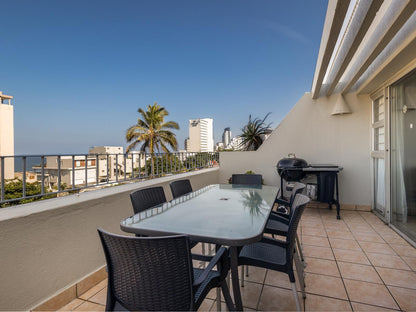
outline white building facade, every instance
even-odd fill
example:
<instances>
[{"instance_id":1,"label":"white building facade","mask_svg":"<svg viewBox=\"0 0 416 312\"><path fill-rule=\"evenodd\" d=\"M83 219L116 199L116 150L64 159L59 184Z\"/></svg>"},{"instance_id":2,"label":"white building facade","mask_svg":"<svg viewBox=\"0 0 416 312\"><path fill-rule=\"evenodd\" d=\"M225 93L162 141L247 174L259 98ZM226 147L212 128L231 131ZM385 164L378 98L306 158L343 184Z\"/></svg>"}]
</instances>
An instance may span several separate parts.
<instances>
[{"instance_id":1,"label":"white building facade","mask_svg":"<svg viewBox=\"0 0 416 312\"><path fill-rule=\"evenodd\" d=\"M213 125L213 118L202 118L200 119L195 119L189 120L189 138L187 142L186 147L187 152L214 152Z\"/></svg>"},{"instance_id":2,"label":"white building facade","mask_svg":"<svg viewBox=\"0 0 416 312\"><path fill-rule=\"evenodd\" d=\"M0 156L14 156L14 111L13 106L11 103L12 96L6 95L0 91ZM14 157L5 158L4 163L4 179L14 179Z\"/></svg>"}]
</instances>

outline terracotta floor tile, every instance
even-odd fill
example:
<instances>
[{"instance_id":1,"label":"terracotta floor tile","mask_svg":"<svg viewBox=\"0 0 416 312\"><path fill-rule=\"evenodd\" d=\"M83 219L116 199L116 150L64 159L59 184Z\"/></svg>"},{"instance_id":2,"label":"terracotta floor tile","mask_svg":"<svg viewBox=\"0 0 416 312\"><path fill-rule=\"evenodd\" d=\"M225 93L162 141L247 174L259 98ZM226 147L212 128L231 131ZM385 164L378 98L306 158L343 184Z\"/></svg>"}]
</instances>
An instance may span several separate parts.
<instances>
[{"instance_id":1,"label":"terracotta floor tile","mask_svg":"<svg viewBox=\"0 0 416 312\"><path fill-rule=\"evenodd\" d=\"M401 309L405 311L416 311L416 290L412 289L401 288L397 287L389 286L388 287L394 297L398 303Z\"/></svg>"},{"instance_id":2,"label":"terracotta floor tile","mask_svg":"<svg viewBox=\"0 0 416 312\"><path fill-rule=\"evenodd\" d=\"M395 251L387 244L382 243L366 242L359 242L359 244L366 253L368 252L385 254L396 255Z\"/></svg>"},{"instance_id":3,"label":"terracotta floor tile","mask_svg":"<svg viewBox=\"0 0 416 312\"><path fill-rule=\"evenodd\" d=\"M279 287L289 289L291 289L291 286L288 275L280 272L269 270L268 269L265 281L265 285L267 285Z\"/></svg>"},{"instance_id":4,"label":"terracotta floor tile","mask_svg":"<svg viewBox=\"0 0 416 312\"><path fill-rule=\"evenodd\" d=\"M384 308L378 306L363 304L355 302L351 302L352 308L353 306L353 311L357 312L360 311L371 311L384 312L393 311L397 311L399 310Z\"/></svg>"},{"instance_id":5,"label":"terracotta floor tile","mask_svg":"<svg viewBox=\"0 0 416 312\"><path fill-rule=\"evenodd\" d=\"M256 283L249 282L245 282L245 286L240 288L244 308L245 307L251 308L253 309L257 309L258 300L259 300L261 292L262 292L263 285ZM233 293L231 290L231 294L233 297Z\"/></svg>"},{"instance_id":6,"label":"terracotta floor tile","mask_svg":"<svg viewBox=\"0 0 416 312\"><path fill-rule=\"evenodd\" d=\"M378 253L367 253L367 255L373 265L378 267L395 268L395 269L410 270L409 266L398 256L392 255L386 255Z\"/></svg>"},{"instance_id":7,"label":"terracotta floor tile","mask_svg":"<svg viewBox=\"0 0 416 312\"><path fill-rule=\"evenodd\" d=\"M398 254L402 256L412 257L416 258L416 248L413 247L408 244L408 245L397 245L392 244L391 246L396 252Z\"/></svg>"},{"instance_id":8,"label":"terracotta floor tile","mask_svg":"<svg viewBox=\"0 0 416 312\"><path fill-rule=\"evenodd\" d=\"M340 277L340 273L339 273L337 265L335 261L322 259L313 258L309 258L305 257L305 261L307 265L305 269L305 272L327 275L333 276Z\"/></svg>"},{"instance_id":9,"label":"terracotta floor tile","mask_svg":"<svg viewBox=\"0 0 416 312\"><path fill-rule=\"evenodd\" d=\"M263 284L266 274L266 269L255 267L249 266L249 275L247 278L246 274L244 277L245 281L249 281ZM238 271L241 272L241 271L242 270Z\"/></svg>"},{"instance_id":10,"label":"terracotta floor tile","mask_svg":"<svg viewBox=\"0 0 416 312\"><path fill-rule=\"evenodd\" d=\"M349 302L345 300L342 300L320 296L316 295L308 294L306 299L305 302L305 311L351 311L351 307Z\"/></svg>"},{"instance_id":11,"label":"terracotta floor tile","mask_svg":"<svg viewBox=\"0 0 416 312\"><path fill-rule=\"evenodd\" d=\"M350 225L349 228L352 233L357 232L371 234L377 234L371 226L367 224L362 224L364 225Z\"/></svg>"},{"instance_id":12,"label":"terracotta floor tile","mask_svg":"<svg viewBox=\"0 0 416 312\"><path fill-rule=\"evenodd\" d=\"M308 245L323 247L330 247L330 245L327 237L321 237L306 235L302 235L302 236L300 239L303 244Z\"/></svg>"},{"instance_id":13,"label":"terracotta floor tile","mask_svg":"<svg viewBox=\"0 0 416 312\"><path fill-rule=\"evenodd\" d=\"M347 299L347 295L343 284L341 278L310 273L306 275L305 281L306 287L306 292L309 293L326 296L334 298L343 299Z\"/></svg>"},{"instance_id":14,"label":"terracotta floor tile","mask_svg":"<svg viewBox=\"0 0 416 312\"><path fill-rule=\"evenodd\" d=\"M322 247L305 245L303 247L303 252L305 257L311 257L330 260L335 260L332 252L331 248Z\"/></svg>"},{"instance_id":15,"label":"terracotta floor tile","mask_svg":"<svg viewBox=\"0 0 416 312\"><path fill-rule=\"evenodd\" d=\"M330 243L332 248L340 249L353 250L357 251L361 251L361 249L358 243L354 240L343 239L335 238L329 238Z\"/></svg>"},{"instance_id":16,"label":"terracotta floor tile","mask_svg":"<svg viewBox=\"0 0 416 312\"><path fill-rule=\"evenodd\" d=\"M330 229L326 230L326 231L329 238L347 239L354 240L354 238L351 232L349 231L338 231L333 229Z\"/></svg>"},{"instance_id":17,"label":"terracotta floor tile","mask_svg":"<svg viewBox=\"0 0 416 312\"><path fill-rule=\"evenodd\" d=\"M383 239L388 243L394 245L409 245L408 242L397 234L393 235L383 235Z\"/></svg>"},{"instance_id":18,"label":"terracotta floor tile","mask_svg":"<svg viewBox=\"0 0 416 312\"><path fill-rule=\"evenodd\" d=\"M408 288L416 289L416 273L412 271L398 270L387 268L382 268L376 267L376 269L380 275L385 284L390 286L394 286Z\"/></svg>"},{"instance_id":19,"label":"terracotta floor tile","mask_svg":"<svg viewBox=\"0 0 416 312\"><path fill-rule=\"evenodd\" d=\"M402 258L409 266L413 271L416 271L416 258L410 257L402 256Z\"/></svg>"},{"instance_id":20,"label":"terracotta floor tile","mask_svg":"<svg viewBox=\"0 0 416 312\"><path fill-rule=\"evenodd\" d=\"M338 262L339 269L343 278L363 281L375 283L382 284L382 281L378 275L376 270L372 266L359 264L342 262Z\"/></svg>"},{"instance_id":21,"label":"terracotta floor tile","mask_svg":"<svg viewBox=\"0 0 416 312\"><path fill-rule=\"evenodd\" d=\"M84 303L77 307L74 311L105 311L105 306L90 302L84 302Z\"/></svg>"},{"instance_id":22,"label":"terracotta floor tile","mask_svg":"<svg viewBox=\"0 0 416 312\"><path fill-rule=\"evenodd\" d=\"M398 307L386 287L387 286L382 285L359 281L345 279L344 281L350 300L360 303L375 305L392 309L397 309Z\"/></svg>"},{"instance_id":23,"label":"terracotta floor tile","mask_svg":"<svg viewBox=\"0 0 416 312\"><path fill-rule=\"evenodd\" d=\"M265 311L295 311L296 307L293 290L284 289L265 285L263 290L261 296L258 308L258 310ZM300 294L299 299L302 305L303 301Z\"/></svg>"},{"instance_id":24,"label":"terracotta floor tile","mask_svg":"<svg viewBox=\"0 0 416 312\"><path fill-rule=\"evenodd\" d=\"M205 299L202 303L198 310L199 311L210 311L211 308L214 302L214 300L209 299Z\"/></svg>"},{"instance_id":25,"label":"terracotta floor tile","mask_svg":"<svg viewBox=\"0 0 416 312\"><path fill-rule=\"evenodd\" d=\"M106 305L107 293L107 287L106 287L96 294L87 300L99 304Z\"/></svg>"},{"instance_id":26,"label":"terracotta floor tile","mask_svg":"<svg viewBox=\"0 0 416 312\"><path fill-rule=\"evenodd\" d=\"M108 283L108 280L106 279L102 281L95 286L91 288L85 292L80 296L79 297L80 299L87 300L91 297L93 296L106 287Z\"/></svg>"},{"instance_id":27,"label":"terracotta floor tile","mask_svg":"<svg viewBox=\"0 0 416 312\"><path fill-rule=\"evenodd\" d=\"M385 242L381 236L375 233L372 234L363 232L356 232L354 231L352 232L357 241L363 241L381 243L385 243Z\"/></svg>"},{"instance_id":28,"label":"terracotta floor tile","mask_svg":"<svg viewBox=\"0 0 416 312\"><path fill-rule=\"evenodd\" d=\"M342 249L333 249L334 254L337 261L349 262L354 263L371 265L365 253L361 251L348 250Z\"/></svg>"},{"instance_id":29,"label":"terracotta floor tile","mask_svg":"<svg viewBox=\"0 0 416 312\"><path fill-rule=\"evenodd\" d=\"M60 309L57 311L71 311L78 307L80 305L86 301L77 298L77 299L72 300L72 301L64 306Z\"/></svg>"},{"instance_id":30,"label":"terracotta floor tile","mask_svg":"<svg viewBox=\"0 0 416 312\"><path fill-rule=\"evenodd\" d=\"M302 234L307 235L317 236L326 237L327 235L325 230L324 229L324 228L307 227L303 226L301 230L302 230Z\"/></svg>"}]
</instances>

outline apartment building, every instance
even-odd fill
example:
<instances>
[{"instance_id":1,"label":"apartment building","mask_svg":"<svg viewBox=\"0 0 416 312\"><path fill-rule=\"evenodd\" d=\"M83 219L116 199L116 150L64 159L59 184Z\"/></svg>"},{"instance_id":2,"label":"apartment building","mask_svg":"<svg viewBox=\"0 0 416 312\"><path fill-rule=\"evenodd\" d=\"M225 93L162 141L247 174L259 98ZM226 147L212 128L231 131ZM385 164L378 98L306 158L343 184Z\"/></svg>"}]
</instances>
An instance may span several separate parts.
<instances>
[{"instance_id":1,"label":"apartment building","mask_svg":"<svg viewBox=\"0 0 416 312\"><path fill-rule=\"evenodd\" d=\"M213 118L202 118L200 119L195 119L189 120L189 137L186 143L186 148L187 152L214 152L213 125Z\"/></svg>"},{"instance_id":2,"label":"apartment building","mask_svg":"<svg viewBox=\"0 0 416 312\"><path fill-rule=\"evenodd\" d=\"M0 156L14 156L14 111L13 106L11 103L11 99L13 99L13 96L3 94L0 90ZM4 158L4 179L14 179L14 157L9 158ZM0 178L1 176L1 169L0 171Z\"/></svg>"}]
</instances>

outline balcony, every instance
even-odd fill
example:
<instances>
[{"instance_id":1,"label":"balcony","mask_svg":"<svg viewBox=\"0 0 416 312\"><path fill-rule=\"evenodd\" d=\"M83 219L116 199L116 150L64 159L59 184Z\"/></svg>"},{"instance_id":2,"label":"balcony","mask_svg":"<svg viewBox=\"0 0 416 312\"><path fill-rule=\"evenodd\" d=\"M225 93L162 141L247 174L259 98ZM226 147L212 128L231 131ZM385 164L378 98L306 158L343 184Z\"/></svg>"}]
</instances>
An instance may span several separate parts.
<instances>
[{"instance_id":1,"label":"balcony","mask_svg":"<svg viewBox=\"0 0 416 312\"><path fill-rule=\"evenodd\" d=\"M2 250L7 251L2 255L1 278L8 283L1 283L1 310L21 310L25 309L44 310L104 310L106 286L105 262L96 230L99 226L111 232L123 234L119 228L119 221L132 214L131 205L128 194L133 190L156 185L163 185L169 201L170 193L168 186L171 181L183 178L190 179L195 189L214 183L225 183L229 168L214 167L101 189L7 208L0 209L0 236L6 238L0 242ZM320 310L364 310L371 309L412 310L416 309L414 298L416 294L416 249L407 242L371 212L356 210L366 208L362 206L343 205L341 212L342 220L336 220L334 212L316 202L305 210L299 231L306 259L306 285L307 298L304 304L305 311ZM268 270L250 268L242 290L244 307L248 310L295 310L295 305L287 276ZM215 293L210 293L200 310L216 310Z\"/></svg>"}]
</instances>

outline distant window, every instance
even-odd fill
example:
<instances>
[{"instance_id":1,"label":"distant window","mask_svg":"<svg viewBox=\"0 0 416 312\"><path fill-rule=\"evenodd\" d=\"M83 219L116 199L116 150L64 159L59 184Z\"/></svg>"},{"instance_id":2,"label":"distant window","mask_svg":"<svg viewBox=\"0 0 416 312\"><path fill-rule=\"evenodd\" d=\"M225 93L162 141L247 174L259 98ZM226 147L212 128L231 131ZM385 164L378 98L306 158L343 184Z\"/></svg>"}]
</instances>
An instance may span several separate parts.
<instances>
[{"instance_id":1,"label":"distant window","mask_svg":"<svg viewBox=\"0 0 416 312\"><path fill-rule=\"evenodd\" d=\"M76 161L75 163L76 167L80 167L81 166L81 162L80 161Z\"/></svg>"}]
</instances>

